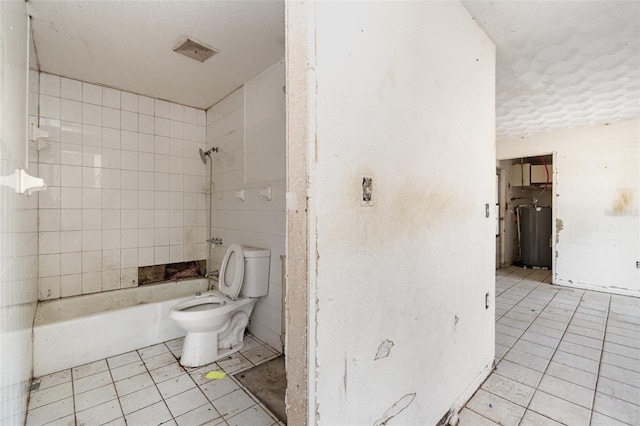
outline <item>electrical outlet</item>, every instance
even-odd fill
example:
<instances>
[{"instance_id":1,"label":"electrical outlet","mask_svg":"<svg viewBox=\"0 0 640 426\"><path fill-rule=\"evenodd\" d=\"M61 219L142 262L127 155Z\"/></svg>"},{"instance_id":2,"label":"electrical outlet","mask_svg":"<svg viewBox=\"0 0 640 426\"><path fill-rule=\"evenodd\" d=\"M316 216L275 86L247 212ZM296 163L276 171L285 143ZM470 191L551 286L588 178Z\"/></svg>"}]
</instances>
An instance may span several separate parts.
<instances>
[{"instance_id":1,"label":"electrical outlet","mask_svg":"<svg viewBox=\"0 0 640 426\"><path fill-rule=\"evenodd\" d=\"M367 206L371 206L373 203L372 194L373 188L372 181L372 177L368 176L362 176L362 205Z\"/></svg>"}]
</instances>

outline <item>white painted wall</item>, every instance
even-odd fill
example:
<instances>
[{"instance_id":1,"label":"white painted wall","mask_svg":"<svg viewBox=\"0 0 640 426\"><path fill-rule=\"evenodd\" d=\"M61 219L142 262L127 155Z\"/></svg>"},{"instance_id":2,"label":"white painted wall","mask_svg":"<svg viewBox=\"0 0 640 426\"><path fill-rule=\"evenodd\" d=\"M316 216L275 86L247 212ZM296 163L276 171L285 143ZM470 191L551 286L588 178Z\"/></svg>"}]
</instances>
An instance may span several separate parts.
<instances>
[{"instance_id":1,"label":"white painted wall","mask_svg":"<svg viewBox=\"0 0 640 426\"><path fill-rule=\"evenodd\" d=\"M247 105L252 99L247 100L245 89L241 87L207 111L207 149L216 146L220 150L212 155L213 185L212 236L223 238L223 244L212 249L212 269L219 269L226 250L230 244L237 243L271 249L269 294L258 301L252 314L249 329L254 335L276 349L282 351L281 330L282 300L282 257L285 253L285 201L284 178L272 180L260 180L259 176L284 176L283 160L272 161L253 144L245 145L245 113L247 109L258 111L253 104ZM261 99L260 104L278 102L284 99L282 84L284 77L284 63L280 62L261 74L261 80L272 86L261 92L276 99ZM275 151L284 156L284 137L270 139ZM270 118L275 121L279 120L284 124L284 109L269 113ZM259 173L248 173L246 158L251 158L251 165L260 168ZM272 199L268 200L259 191L271 185ZM237 198L233 194L245 188L245 202ZM267 129L261 129L265 136L272 127L279 128L280 124L274 123ZM252 175L251 182L244 181L247 175ZM248 148L259 152L247 152Z\"/></svg>"},{"instance_id":2,"label":"white painted wall","mask_svg":"<svg viewBox=\"0 0 640 426\"><path fill-rule=\"evenodd\" d=\"M494 309L485 309L485 292L494 300L495 217L485 218L485 203L493 213L495 190L494 112L495 48L459 3L449 2L318 2L308 10L311 39L310 68L316 79L309 82L310 125L316 134L309 139L309 190L311 307L310 314L311 421L321 424L383 424L395 412L394 424L435 424L450 410L468 398L488 372L494 357ZM361 176L373 176L373 207L361 206ZM380 346L391 346L389 356L376 359Z\"/></svg>"},{"instance_id":3,"label":"white painted wall","mask_svg":"<svg viewBox=\"0 0 640 426\"><path fill-rule=\"evenodd\" d=\"M199 157L198 148L204 148L206 136L206 111L50 74L40 73L39 104L40 127L48 131L50 148L39 150L40 173L48 186L47 190L39 193L40 203L39 261L40 265L40 299L44 300L137 286L138 267L196 260L206 258L206 169Z\"/></svg>"},{"instance_id":4,"label":"white painted wall","mask_svg":"<svg viewBox=\"0 0 640 426\"><path fill-rule=\"evenodd\" d=\"M37 298L38 278L37 246L38 242L37 197L17 194L13 188L0 185L0 425L23 425L25 418L30 381L32 374L32 351L31 332ZM27 168L27 146L28 40L26 4L22 1L1 1L0 6L0 121L0 177L12 175L16 169L25 169L29 174L37 176L37 166L33 163ZM37 87L38 80L31 82Z\"/></svg>"},{"instance_id":5,"label":"white painted wall","mask_svg":"<svg viewBox=\"0 0 640 426\"><path fill-rule=\"evenodd\" d=\"M553 202L557 221L553 228L556 239L556 266L553 276L555 284L635 295L640 295L640 269L636 268L636 263L640 258L640 142L640 118L598 126L540 134L512 140L501 140L497 142L497 159L502 159L531 156L541 153L556 152L556 174L553 179L556 196Z\"/></svg>"}]
</instances>

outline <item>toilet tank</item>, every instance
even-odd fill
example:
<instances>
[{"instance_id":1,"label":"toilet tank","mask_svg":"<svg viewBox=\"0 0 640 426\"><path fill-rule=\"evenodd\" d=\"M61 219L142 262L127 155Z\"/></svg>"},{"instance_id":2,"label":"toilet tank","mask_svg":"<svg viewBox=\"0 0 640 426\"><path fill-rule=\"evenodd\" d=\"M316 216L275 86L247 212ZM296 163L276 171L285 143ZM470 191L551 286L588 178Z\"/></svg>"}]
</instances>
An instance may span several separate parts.
<instances>
[{"instance_id":1,"label":"toilet tank","mask_svg":"<svg viewBox=\"0 0 640 426\"><path fill-rule=\"evenodd\" d=\"M270 250L248 246L242 246L244 254L244 261L245 263L243 283L241 288L240 295L247 297L260 297L268 295L269 283L270 259Z\"/></svg>"}]
</instances>

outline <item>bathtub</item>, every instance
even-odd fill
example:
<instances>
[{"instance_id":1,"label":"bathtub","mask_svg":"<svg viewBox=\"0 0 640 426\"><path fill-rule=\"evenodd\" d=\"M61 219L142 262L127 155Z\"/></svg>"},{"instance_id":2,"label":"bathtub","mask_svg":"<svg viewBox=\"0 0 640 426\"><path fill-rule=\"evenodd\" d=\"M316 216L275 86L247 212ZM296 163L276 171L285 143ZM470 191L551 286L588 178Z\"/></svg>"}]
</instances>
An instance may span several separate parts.
<instances>
[{"instance_id":1,"label":"bathtub","mask_svg":"<svg viewBox=\"0 0 640 426\"><path fill-rule=\"evenodd\" d=\"M184 331L177 327L169 317L170 308L174 305L190 298L194 293L207 291L208 279L197 279L145 285L138 287L39 302L36 309L33 334L34 362L34 377L41 376L184 336Z\"/></svg>"}]
</instances>

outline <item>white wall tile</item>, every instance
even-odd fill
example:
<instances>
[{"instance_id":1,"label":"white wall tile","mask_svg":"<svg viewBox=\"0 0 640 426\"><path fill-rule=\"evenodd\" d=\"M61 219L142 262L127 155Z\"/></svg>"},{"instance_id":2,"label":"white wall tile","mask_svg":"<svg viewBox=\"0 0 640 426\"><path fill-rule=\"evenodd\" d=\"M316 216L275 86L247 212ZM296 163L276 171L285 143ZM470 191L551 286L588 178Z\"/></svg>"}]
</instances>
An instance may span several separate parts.
<instances>
[{"instance_id":1,"label":"white wall tile","mask_svg":"<svg viewBox=\"0 0 640 426\"><path fill-rule=\"evenodd\" d=\"M136 267L134 268L123 268L121 271L121 288L134 287L138 285L138 268Z\"/></svg>"},{"instance_id":2,"label":"white wall tile","mask_svg":"<svg viewBox=\"0 0 640 426\"><path fill-rule=\"evenodd\" d=\"M82 103L78 101L69 100L65 99L60 99L60 119L63 121L67 121L77 123L82 123Z\"/></svg>"},{"instance_id":3,"label":"white wall tile","mask_svg":"<svg viewBox=\"0 0 640 426\"><path fill-rule=\"evenodd\" d=\"M121 210L117 209L102 209L102 229L117 230L121 229Z\"/></svg>"},{"instance_id":4,"label":"white wall tile","mask_svg":"<svg viewBox=\"0 0 640 426\"><path fill-rule=\"evenodd\" d=\"M139 114L138 119L138 128L140 133L151 134L153 135L155 132L155 120L153 116L143 114Z\"/></svg>"},{"instance_id":5,"label":"white wall tile","mask_svg":"<svg viewBox=\"0 0 640 426\"><path fill-rule=\"evenodd\" d=\"M139 190L138 193L138 209L147 209L152 210L154 207L154 200L155 192L151 191ZM138 226L142 227L145 225L140 221Z\"/></svg>"},{"instance_id":6,"label":"white wall tile","mask_svg":"<svg viewBox=\"0 0 640 426\"><path fill-rule=\"evenodd\" d=\"M53 231L49 232L39 232L39 255L48 254L60 253L60 231Z\"/></svg>"},{"instance_id":7,"label":"white wall tile","mask_svg":"<svg viewBox=\"0 0 640 426\"><path fill-rule=\"evenodd\" d=\"M39 97L40 107L40 126L50 132L51 149L40 152L40 175L47 179L48 190L38 194L41 212L39 246L43 256L58 256L44 259L43 271L51 277L43 277L40 293L43 298L63 297L137 285L137 266L181 261L206 256L205 212L196 210L207 198L201 191L206 187L207 168L199 161L198 149L205 146L198 142L198 122L206 119L205 111L65 78L45 77L44 89ZM194 210L188 216L192 226L184 228L184 189L190 194L188 198ZM191 138L188 169L184 167L185 136ZM185 185L185 172L193 179ZM184 246L185 234L190 242Z\"/></svg>"},{"instance_id":8,"label":"white wall tile","mask_svg":"<svg viewBox=\"0 0 640 426\"><path fill-rule=\"evenodd\" d=\"M82 293L82 274L73 274L71 275L65 275L61 277L60 284L60 290L61 288L60 296L63 297L78 295Z\"/></svg>"},{"instance_id":9,"label":"white wall tile","mask_svg":"<svg viewBox=\"0 0 640 426\"><path fill-rule=\"evenodd\" d=\"M61 121L60 134L60 141L64 143L80 145L82 144L82 124L64 121Z\"/></svg>"},{"instance_id":10,"label":"white wall tile","mask_svg":"<svg viewBox=\"0 0 640 426\"><path fill-rule=\"evenodd\" d=\"M61 80L61 98L68 99L78 101L82 101L82 82L62 77Z\"/></svg>"},{"instance_id":11,"label":"white wall tile","mask_svg":"<svg viewBox=\"0 0 640 426\"><path fill-rule=\"evenodd\" d=\"M121 123L121 129L134 132L138 132L138 114L133 112L123 111L122 110L121 115L120 125Z\"/></svg>"},{"instance_id":12,"label":"white wall tile","mask_svg":"<svg viewBox=\"0 0 640 426\"><path fill-rule=\"evenodd\" d=\"M194 108L185 106L184 109L184 114L183 119L184 123L197 124L198 120L198 110Z\"/></svg>"},{"instance_id":13,"label":"white wall tile","mask_svg":"<svg viewBox=\"0 0 640 426\"><path fill-rule=\"evenodd\" d=\"M119 289L121 285L120 268L116 270L107 270L102 272L102 291L106 291Z\"/></svg>"},{"instance_id":14,"label":"white wall tile","mask_svg":"<svg viewBox=\"0 0 640 426\"><path fill-rule=\"evenodd\" d=\"M123 189L121 191L121 209L138 209L138 191L134 189L133 190Z\"/></svg>"},{"instance_id":15,"label":"white wall tile","mask_svg":"<svg viewBox=\"0 0 640 426\"><path fill-rule=\"evenodd\" d=\"M184 261L184 257L183 253L184 249L183 245L171 245L170 248L170 261L171 263L182 262Z\"/></svg>"},{"instance_id":16,"label":"white wall tile","mask_svg":"<svg viewBox=\"0 0 640 426\"><path fill-rule=\"evenodd\" d=\"M184 137L184 123L180 121L171 120L170 123L170 137L173 138L183 139Z\"/></svg>"},{"instance_id":17,"label":"white wall tile","mask_svg":"<svg viewBox=\"0 0 640 426\"><path fill-rule=\"evenodd\" d=\"M82 124L82 140L83 150L86 146L101 147L102 145L102 128L98 126Z\"/></svg>"},{"instance_id":18,"label":"white wall tile","mask_svg":"<svg viewBox=\"0 0 640 426\"><path fill-rule=\"evenodd\" d=\"M138 210L120 210L120 221L122 229L132 229L137 228L138 224Z\"/></svg>"},{"instance_id":19,"label":"white wall tile","mask_svg":"<svg viewBox=\"0 0 640 426\"><path fill-rule=\"evenodd\" d=\"M155 258L155 264L160 264L169 263L170 261L170 247L168 246L162 246L160 247L155 247L155 252L154 250Z\"/></svg>"},{"instance_id":20,"label":"white wall tile","mask_svg":"<svg viewBox=\"0 0 640 426\"><path fill-rule=\"evenodd\" d=\"M138 266L149 266L154 264L154 247L142 247L138 249Z\"/></svg>"},{"instance_id":21,"label":"white wall tile","mask_svg":"<svg viewBox=\"0 0 640 426\"><path fill-rule=\"evenodd\" d=\"M144 96L139 95L138 102L139 113L154 116L155 112L155 103L154 99Z\"/></svg>"},{"instance_id":22,"label":"white wall tile","mask_svg":"<svg viewBox=\"0 0 640 426\"><path fill-rule=\"evenodd\" d=\"M40 277L39 282L39 300L55 299L60 297L60 276L53 276L51 277Z\"/></svg>"},{"instance_id":23,"label":"white wall tile","mask_svg":"<svg viewBox=\"0 0 640 426\"><path fill-rule=\"evenodd\" d=\"M40 210L39 215L39 232L54 231L61 231L61 226L60 211L56 209L49 209L45 210Z\"/></svg>"},{"instance_id":24,"label":"white wall tile","mask_svg":"<svg viewBox=\"0 0 640 426\"><path fill-rule=\"evenodd\" d=\"M115 89L104 87L103 92L102 105L106 107L114 108L119 110L121 107L121 92Z\"/></svg>"},{"instance_id":25,"label":"white wall tile","mask_svg":"<svg viewBox=\"0 0 640 426\"><path fill-rule=\"evenodd\" d=\"M78 253L82 251L82 232L78 230L71 231L61 231L61 253ZM80 220L78 220L77 226L81 226ZM80 213L82 210L75 210L74 212Z\"/></svg>"},{"instance_id":26,"label":"white wall tile","mask_svg":"<svg viewBox=\"0 0 640 426\"><path fill-rule=\"evenodd\" d=\"M121 264L121 268L125 269L126 268L137 268L138 264L138 248L132 248L130 249L122 249L120 253L121 253L121 258L120 260Z\"/></svg>"},{"instance_id":27,"label":"white wall tile","mask_svg":"<svg viewBox=\"0 0 640 426\"><path fill-rule=\"evenodd\" d=\"M77 230L81 230L81 219L82 211L78 209L60 209L60 225L61 231ZM62 241L63 247L66 242Z\"/></svg>"},{"instance_id":28,"label":"white wall tile","mask_svg":"<svg viewBox=\"0 0 640 426\"><path fill-rule=\"evenodd\" d=\"M121 110L117 109L105 107L102 110L102 123L103 127L111 128L116 129L120 129L121 121Z\"/></svg>"},{"instance_id":29,"label":"white wall tile","mask_svg":"<svg viewBox=\"0 0 640 426\"><path fill-rule=\"evenodd\" d=\"M102 276L101 272L92 272L88 273L82 273L82 294L88 294L93 293L100 292L102 288Z\"/></svg>"},{"instance_id":30,"label":"white wall tile","mask_svg":"<svg viewBox=\"0 0 640 426\"><path fill-rule=\"evenodd\" d=\"M65 209L78 209L82 208L82 188L69 188L65 187L59 189L60 193L58 207ZM48 190L43 192L49 192Z\"/></svg>"},{"instance_id":31,"label":"white wall tile","mask_svg":"<svg viewBox=\"0 0 640 426\"><path fill-rule=\"evenodd\" d=\"M82 209L82 230L98 230L102 229L102 209Z\"/></svg>"},{"instance_id":32,"label":"white wall tile","mask_svg":"<svg viewBox=\"0 0 640 426\"><path fill-rule=\"evenodd\" d=\"M82 103L82 123L95 126L102 126L102 108L101 106L88 103Z\"/></svg>"},{"instance_id":33,"label":"white wall tile","mask_svg":"<svg viewBox=\"0 0 640 426\"><path fill-rule=\"evenodd\" d=\"M82 271L82 257L77 253L61 253L61 275L80 274Z\"/></svg>"},{"instance_id":34,"label":"white wall tile","mask_svg":"<svg viewBox=\"0 0 640 426\"><path fill-rule=\"evenodd\" d=\"M121 265L121 250L117 249L112 250L102 250L102 270L107 270L120 269ZM104 275L103 280L104 282Z\"/></svg>"},{"instance_id":35,"label":"white wall tile","mask_svg":"<svg viewBox=\"0 0 640 426\"><path fill-rule=\"evenodd\" d=\"M60 161L61 165L69 165L82 166L82 146L80 145L64 143L60 143ZM49 185L54 185L53 183L49 183L45 178L45 182ZM58 185L60 184L58 180Z\"/></svg>"},{"instance_id":36,"label":"white wall tile","mask_svg":"<svg viewBox=\"0 0 640 426\"><path fill-rule=\"evenodd\" d=\"M124 152L134 151L138 151L138 135L137 131L135 132L123 130L121 133L121 149L126 151Z\"/></svg>"},{"instance_id":37,"label":"white wall tile","mask_svg":"<svg viewBox=\"0 0 640 426\"><path fill-rule=\"evenodd\" d=\"M120 249L120 230L108 230L102 229L102 250L116 249Z\"/></svg>"},{"instance_id":38,"label":"white wall tile","mask_svg":"<svg viewBox=\"0 0 640 426\"><path fill-rule=\"evenodd\" d=\"M97 105L102 105L102 87L95 85L83 82L82 87L82 98L83 102L92 104Z\"/></svg>"},{"instance_id":39,"label":"white wall tile","mask_svg":"<svg viewBox=\"0 0 640 426\"><path fill-rule=\"evenodd\" d=\"M154 121L154 134L157 135L170 137L170 120L165 118L156 117ZM57 117L50 117L53 118L59 118Z\"/></svg>"},{"instance_id":40,"label":"white wall tile","mask_svg":"<svg viewBox=\"0 0 640 426\"><path fill-rule=\"evenodd\" d=\"M60 97L61 91L61 79L59 76L45 73L40 73L39 93L55 97Z\"/></svg>"},{"instance_id":41,"label":"white wall tile","mask_svg":"<svg viewBox=\"0 0 640 426\"><path fill-rule=\"evenodd\" d=\"M124 111L128 111L136 113L138 112L138 95L128 92L123 91L121 94L121 109Z\"/></svg>"},{"instance_id":42,"label":"white wall tile","mask_svg":"<svg viewBox=\"0 0 640 426\"><path fill-rule=\"evenodd\" d=\"M155 158L154 154L149 153L145 152L138 152L138 171L154 172L154 166Z\"/></svg>"},{"instance_id":43,"label":"white wall tile","mask_svg":"<svg viewBox=\"0 0 640 426\"><path fill-rule=\"evenodd\" d=\"M44 118L57 119L58 121L61 117L61 105L60 98L44 95L40 95L39 101L40 109L40 116Z\"/></svg>"},{"instance_id":44,"label":"white wall tile","mask_svg":"<svg viewBox=\"0 0 640 426\"><path fill-rule=\"evenodd\" d=\"M61 181L61 187L82 187L82 167L80 166L61 165L60 169Z\"/></svg>"},{"instance_id":45,"label":"white wall tile","mask_svg":"<svg viewBox=\"0 0 640 426\"><path fill-rule=\"evenodd\" d=\"M95 272L101 270L102 262L102 256L101 251L84 251L81 256L82 262L82 272Z\"/></svg>"},{"instance_id":46,"label":"white wall tile","mask_svg":"<svg viewBox=\"0 0 640 426\"><path fill-rule=\"evenodd\" d=\"M93 188L95 189L102 188L103 184L103 169L99 167L82 167L82 187L87 188Z\"/></svg>"},{"instance_id":47,"label":"white wall tile","mask_svg":"<svg viewBox=\"0 0 640 426\"><path fill-rule=\"evenodd\" d=\"M102 249L102 234L101 230L82 230L82 249L83 253L90 251L96 251Z\"/></svg>"},{"instance_id":48,"label":"white wall tile","mask_svg":"<svg viewBox=\"0 0 640 426\"><path fill-rule=\"evenodd\" d=\"M101 200L102 196L102 190L93 188L82 188L82 208L87 209L98 209L102 208L102 204Z\"/></svg>"},{"instance_id":49,"label":"white wall tile","mask_svg":"<svg viewBox=\"0 0 640 426\"><path fill-rule=\"evenodd\" d=\"M170 103L166 101L157 99L155 99L155 111L154 115L157 117L160 117L168 119L171 117L171 110Z\"/></svg>"},{"instance_id":50,"label":"white wall tile","mask_svg":"<svg viewBox=\"0 0 640 426\"><path fill-rule=\"evenodd\" d=\"M102 147L107 148L120 149L120 131L117 129L107 128L103 128L102 133L103 138L102 139Z\"/></svg>"},{"instance_id":51,"label":"white wall tile","mask_svg":"<svg viewBox=\"0 0 640 426\"><path fill-rule=\"evenodd\" d=\"M137 229L120 229L121 249L131 249L135 250L139 247L138 240Z\"/></svg>"}]
</instances>

